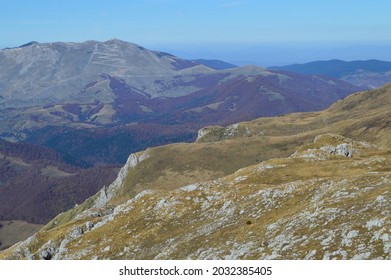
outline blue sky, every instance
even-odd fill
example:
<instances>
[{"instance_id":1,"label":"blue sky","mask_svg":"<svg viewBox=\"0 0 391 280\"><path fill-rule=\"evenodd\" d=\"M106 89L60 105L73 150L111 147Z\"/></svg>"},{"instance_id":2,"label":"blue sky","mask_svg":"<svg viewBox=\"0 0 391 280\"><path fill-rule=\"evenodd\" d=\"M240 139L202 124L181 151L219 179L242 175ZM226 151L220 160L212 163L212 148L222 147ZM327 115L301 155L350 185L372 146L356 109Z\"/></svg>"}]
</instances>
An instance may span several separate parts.
<instances>
[{"instance_id":1,"label":"blue sky","mask_svg":"<svg viewBox=\"0 0 391 280\"><path fill-rule=\"evenodd\" d=\"M116 38L132 42L150 48L175 52L184 56L214 56L244 63L250 58L237 56L247 50L249 57L251 50L266 55L272 51L287 54L286 48L296 51L290 56L294 61L294 55L301 56L311 51L319 50L318 58L322 59L322 53L332 50L339 51L351 47L355 48L355 52L362 52L363 58L380 55L379 59L384 59L385 47L391 46L391 18L388 14L391 10L391 1L383 0L257 0L112 0L30 0L0 0L0 47L17 46L32 40L40 42L65 41L105 40ZM372 53L365 53L363 46L372 46ZM274 54L277 63L278 55Z\"/></svg>"}]
</instances>

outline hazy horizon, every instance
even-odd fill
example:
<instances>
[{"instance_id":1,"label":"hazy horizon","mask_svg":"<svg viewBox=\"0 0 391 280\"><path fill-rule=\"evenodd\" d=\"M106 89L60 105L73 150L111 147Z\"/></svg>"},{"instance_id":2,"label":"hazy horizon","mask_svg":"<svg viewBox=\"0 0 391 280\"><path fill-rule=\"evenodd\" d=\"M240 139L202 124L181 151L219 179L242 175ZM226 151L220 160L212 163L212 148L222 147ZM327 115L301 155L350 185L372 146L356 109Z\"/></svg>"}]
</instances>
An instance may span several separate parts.
<instances>
[{"instance_id":1,"label":"hazy horizon","mask_svg":"<svg viewBox=\"0 0 391 280\"><path fill-rule=\"evenodd\" d=\"M216 59L221 60L241 66L252 64L265 67L285 65L299 63L305 63L313 61L338 59L346 61L363 60L369 60L373 59L387 61L391 61L391 45L354 45L350 46L336 45L331 46L294 44L275 45L271 44L247 45L240 46L236 45L228 45L220 46L212 44L196 48L190 46L176 45L150 46L149 48L174 54L182 58L191 59Z\"/></svg>"},{"instance_id":2,"label":"hazy horizon","mask_svg":"<svg viewBox=\"0 0 391 280\"><path fill-rule=\"evenodd\" d=\"M364 60L368 59L391 60L391 54L388 54L391 44L389 33L391 22L388 12L391 8L391 2L384 0L371 1L351 0L310 1L304 0L291 1L287 0L266 1L260 0L223 0L205 1L177 0L91 1L60 0L14 1L0 0L2 7L0 14L0 48L20 46L30 41L47 42L80 42L88 40L104 41L115 38L134 43L150 49L169 52L181 57L191 59L201 58L208 59L218 59L240 65L249 64L268 66L332 59L351 60Z\"/></svg>"},{"instance_id":3,"label":"hazy horizon","mask_svg":"<svg viewBox=\"0 0 391 280\"><path fill-rule=\"evenodd\" d=\"M315 61L337 59L347 61L377 59L375 60L391 61L391 45L334 45L328 46L313 44L265 44L244 45L232 44L203 44L203 46L179 44L160 44L143 45L136 42L131 42L152 50L168 52L182 58L189 59L215 59L225 61L239 66L246 65L255 65L263 67L279 66L298 63L300 64ZM11 46L0 46L0 48L11 48L19 46L29 42L27 41L19 45ZM121 37L116 39L124 40ZM48 42L38 42L41 43L50 43ZM88 40L96 40L92 38Z\"/></svg>"}]
</instances>

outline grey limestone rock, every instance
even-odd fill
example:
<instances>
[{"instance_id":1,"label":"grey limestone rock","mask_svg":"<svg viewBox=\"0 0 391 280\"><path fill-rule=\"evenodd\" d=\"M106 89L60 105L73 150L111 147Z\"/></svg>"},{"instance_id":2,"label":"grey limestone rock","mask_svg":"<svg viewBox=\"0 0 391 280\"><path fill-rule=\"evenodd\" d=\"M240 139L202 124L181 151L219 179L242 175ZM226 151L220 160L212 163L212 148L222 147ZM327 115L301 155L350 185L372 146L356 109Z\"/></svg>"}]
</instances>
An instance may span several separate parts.
<instances>
[{"instance_id":1,"label":"grey limestone rock","mask_svg":"<svg viewBox=\"0 0 391 280\"><path fill-rule=\"evenodd\" d=\"M75 228L74 228L71 234L71 238L73 238L73 239L78 237L82 235L84 232L82 228L81 227L77 227Z\"/></svg>"},{"instance_id":2,"label":"grey limestone rock","mask_svg":"<svg viewBox=\"0 0 391 280\"><path fill-rule=\"evenodd\" d=\"M343 143L343 144L338 145L335 150L335 154L339 155L343 155L347 157L353 157L354 149L352 144Z\"/></svg>"},{"instance_id":3,"label":"grey limestone rock","mask_svg":"<svg viewBox=\"0 0 391 280\"><path fill-rule=\"evenodd\" d=\"M125 165L121 168L115 181L107 187L105 186L100 190L99 195L94 204L95 207L100 208L106 204L115 194L116 190L117 190L122 186L123 182L126 177L128 173L129 169L133 168L143 161L149 157L148 148L146 151L131 154L128 159Z\"/></svg>"},{"instance_id":4,"label":"grey limestone rock","mask_svg":"<svg viewBox=\"0 0 391 280\"><path fill-rule=\"evenodd\" d=\"M94 223L90 221L87 221L86 224L86 230L89 231L94 227Z\"/></svg>"},{"instance_id":5,"label":"grey limestone rock","mask_svg":"<svg viewBox=\"0 0 391 280\"><path fill-rule=\"evenodd\" d=\"M45 249L40 252L40 258L44 260L51 260L54 255L56 251L54 247L49 247Z\"/></svg>"}]
</instances>

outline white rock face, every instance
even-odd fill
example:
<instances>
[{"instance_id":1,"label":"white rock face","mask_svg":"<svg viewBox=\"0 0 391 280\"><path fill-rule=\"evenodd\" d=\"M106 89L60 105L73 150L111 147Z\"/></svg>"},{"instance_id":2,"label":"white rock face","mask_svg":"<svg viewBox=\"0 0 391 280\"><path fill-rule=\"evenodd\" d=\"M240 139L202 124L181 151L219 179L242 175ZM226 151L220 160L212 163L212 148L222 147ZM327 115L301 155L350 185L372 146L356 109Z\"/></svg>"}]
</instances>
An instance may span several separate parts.
<instances>
[{"instance_id":1,"label":"white rock face","mask_svg":"<svg viewBox=\"0 0 391 280\"><path fill-rule=\"evenodd\" d=\"M128 159L125 165L121 168L115 181L108 187L104 186L100 191L99 195L94 204L94 208L95 207L99 208L103 206L113 197L116 192L122 185L130 169L135 167L141 162L149 157L148 149L141 152L131 154Z\"/></svg>"},{"instance_id":2,"label":"white rock face","mask_svg":"<svg viewBox=\"0 0 391 280\"><path fill-rule=\"evenodd\" d=\"M198 132L197 138L196 141L199 141L200 140L209 133L211 132L211 129L207 127L203 128L201 128Z\"/></svg>"},{"instance_id":3,"label":"white rock face","mask_svg":"<svg viewBox=\"0 0 391 280\"><path fill-rule=\"evenodd\" d=\"M335 154L339 155L343 155L347 157L351 157L353 156L354 150L352 146L352 144L348 144L344 143L342 144L341 144L336 147Z\"/></svg>"},{"instance_id":4,"label":"white rock face","mask_svg":"<svg viewBox=\"0 0 391 280\"><path fill-rule=\"evenodd\" d=\"M198 185L196 184L192 184L185 186L181 188L180 189L184 191L189 192L196 190L198 187Z\"/></svg>"},{"instance_id":5,"label":"white rock face","mask_svg":"<svg viewBox=\"0 0 391 280\"><path fill-rule=\"evenodd\" d=\"M368 229L369 230L370 230L375 227L382 227L382 226L384 222L383 220L378 219L374 219L369 221L368 221L366 225L366 226Z\"/></svg>"},{"instance_id":6,"label":"white rock face","mask_svg":"<svg viewBox=\"0 0 391 280\"><path fill-rule=\"evenodd\" d=\"M339 135L328 133L329 134L322 135L315 138L314 143L315 144L323 140L328 140L331 144L327 144L321 147L316 147L305 150L299 150L290 156L293 158L302 158L308 161L321 161L331 159L332 156L338 156L353 157L354 153L355 153L364 149L370 149L374 147L364 142L356 142L352 140Z\"/></svg>"},{"instance_id":7,"label":"white rock face","mask_svg":"<svg viewBox=\"0 0 391 280\"><path fill-rule=\"evenodd\" d=\"M225 131L224 136L227 137L231 137L236 135L238 130L239 124L234 124L229 126L228 126Z\"/></svg>"},{"instance_id":8,"label":"white rock face","mask_svg":"<svg viewBox=\"0 0 391 280\"><path fill-rule=\"evenodd\" d=\"M203 128L198 131L197 141L201 140L203 138L207 135L211 133L215 133L221 138L225 139L229 139L238 135L239 131L239 125L238 123L225 127L220 127L216 126L208 127ZM250 133L246 127L246 134L250 135Z\"/></svg>"}]
</instances>

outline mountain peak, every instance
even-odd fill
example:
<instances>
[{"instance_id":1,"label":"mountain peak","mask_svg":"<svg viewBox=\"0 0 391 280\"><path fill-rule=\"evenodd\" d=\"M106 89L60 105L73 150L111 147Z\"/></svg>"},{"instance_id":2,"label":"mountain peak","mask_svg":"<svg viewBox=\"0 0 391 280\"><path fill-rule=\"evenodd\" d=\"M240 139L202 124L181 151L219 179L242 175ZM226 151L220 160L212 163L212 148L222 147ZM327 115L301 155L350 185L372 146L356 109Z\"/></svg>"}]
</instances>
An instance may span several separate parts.
<instances>
[{"instance_id":1,"label":"mountain peak","mask_svg":"<svg viewBox=\"0 0 391 280\"><path fill-rule=\"evenodd\" d=\"M116 38L112 38L112 39L107 40L102 43L126 43L128 44L129 42L121 40L121 39Z\"/></svg>"},{"instance_id":2,"label":"mountain peak","mask_svg":"<svg viewBox=\"0 0 391 280\"><path fill-rule=\"evenodd\" d=\"M27 47L38 44L40 43L36 41L31 41L29 42L24 44L16 47L7 47L3 49L0 49L1 50L9 50L21 48Z\"/></svg>"},{"instance_id":3,"label":"mountain peak","mask_svg":"<svg viewBox=\"0 0 391 280\"><path fill-rule=\"evenodd\" d=\"M18 47L19 48L27 47L32 45L39 44L39 42L35 41L31 41Z\"/></svg>"}]
</instances>

